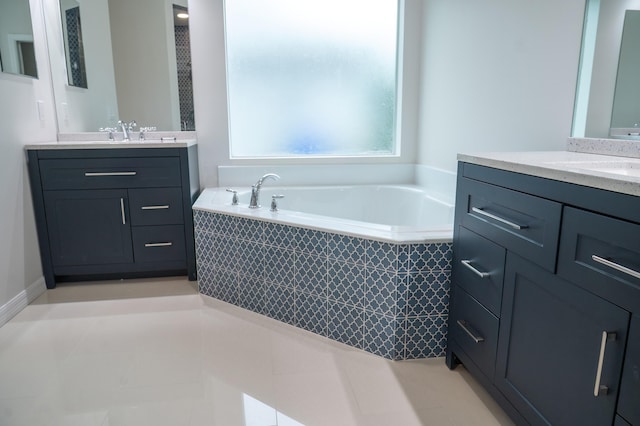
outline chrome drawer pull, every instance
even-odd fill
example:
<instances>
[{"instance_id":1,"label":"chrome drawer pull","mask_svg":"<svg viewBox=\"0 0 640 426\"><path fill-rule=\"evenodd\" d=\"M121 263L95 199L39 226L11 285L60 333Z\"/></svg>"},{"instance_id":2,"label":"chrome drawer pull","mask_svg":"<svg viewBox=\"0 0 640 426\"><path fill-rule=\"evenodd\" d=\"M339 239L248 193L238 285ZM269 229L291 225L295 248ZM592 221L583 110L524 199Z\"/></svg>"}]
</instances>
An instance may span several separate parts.
<instances>
[{"instance_id":1,"label":"chrome drawer pull","mask_svg":"<svg viewBox=\"0 0 640 426\"><path fill-rule=\"evenodd\" d=\"M640 279L640 272L634 270L596 255L592 255L592 260L619 271L638 279Z\"/></svg>"},{"instance_id":2,"label":"chrome drawer pull","mask_svg":"<svg viewBox=\"0 0 640 426\"><path fill-rule=\"evenodd\" d=\"M597 397L601 395L606 395L608 391L608 387L601 384L601 378L604 360L606 348L607 341L616 341L616 333L610 333L606 331L602 331L602 336L599 355L598 363L595 381L594 390L594 396Z\"/></svg>"},{"instance_id":3,"label":"chrome drawer pull","mask_svg":"<svg viewBox=\"0 0 640 426\"><path fill-rule=\"evenodd\" d=\"M491 274L487 272L482 272L477 269L472 265L470 260L461 260L461 263L475 274L481 278L486 278L490 276Z\"/></svg>"},{"instance_id":4,"label":"chrome drawer pull","mask_svg":"<svg viewBox=\"0 0 640 426\"><path fill-rule=\"evenodd\" d=\"M172 242L165 242L161 243L145 243L144 247L165 247L172 246Z\"/></svg>"},{"instance_id":5,"label":"chrome drawer pull","mask_svg":"<svg viewBox=\"0 0 640 426\"><path fill-rule=\"evenodd\" d=\"M158 205L156 206L142 206L141 209L144 210L156 210L165 209L169 209L170 206L168 205Z\"/></svg>"},{"instance_id":6,"label":"chrome drawer pull","mask_svg":"<svg viewBox=\"0 0 640 426\"><path fill-rule=\"evenodd\" d=\"M121 210L122 224L125 225L126 223L125 211L124 206L124 198L120 198L120 206Z\"/></svg>"},{"instance_id":7,"label":"chrome drawer pull","mask_svg":"<svg viewBox=\"0 0 640 426\"><path fill-rule=\"evenodd\" d=\"M487 212L481 209L476 207L472 207L472 211L476 213L492 219L507 225L515 229L519 230L528 228L528 225L521 225L508 220L503 218Z\"/></svg>"},{"instance_id":8,"label":"chrome drawer pull","mask_svg":"<svg viewBox=\"0 0 640 426\"><path fill-rule=\"evenodd\" d=\"M484 341L483 337L476 336L468 327L468 323L466 321L462 320L457 320L457 324L476 342L474 343L480 343Z\"/></svg>"},{"instance_id":9,"label":"chrome drawer pull","mask_svg":"<svg viewBox=\"0 0 640 426\"><path fill-rule=\"evenodd\" d=\"M128 171L126 172L86 172L83 174L87 177L96 177L115 176L134 176L138 173L134 171Z\"/></svg>"}]
</instances>

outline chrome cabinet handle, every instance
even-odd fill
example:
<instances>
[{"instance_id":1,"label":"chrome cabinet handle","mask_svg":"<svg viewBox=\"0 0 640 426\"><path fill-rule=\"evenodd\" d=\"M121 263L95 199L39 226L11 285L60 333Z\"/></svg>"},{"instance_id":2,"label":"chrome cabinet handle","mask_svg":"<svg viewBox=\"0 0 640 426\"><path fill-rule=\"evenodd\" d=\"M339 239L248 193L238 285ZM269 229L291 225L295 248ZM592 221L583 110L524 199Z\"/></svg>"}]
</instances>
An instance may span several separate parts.
<instances>
[{"instance_id":1,"label":"chrome cabinet handle","mask_svg":"<svg viewBox=\"0 0 640 426\"><path fill-rule=\"evenodd\" d=\"M607 341L612 341L616 340L616 333L612 332L603 331L602 334L599 356L594 388L594 396L597 397L601 395L606 395L608 391L608 387L601 384L601 378L604 360L605 356L606 346Z\"/></svg>"},{"instance_id":2,"label":"chrome cabinet handle","mask_svg":"<svg viewBox=\"0 0 640 426\"><path fill-rule=\"evenodd\" d=\"M482 272L477 269L471 264L471 260L461 260L461 263L475 274L481 278L486 278L490 276L491 274L487 272Z\"/></svg>"},{"instance_id":3,"label":"chrome cabinet handle","mask_svg":"<svg viewBox=\"0 0 640 426\"><path fill-rule=\"evenodd\" d=\"M468 324L466 321L462 320L457 320L457 324L473 339L475 343L480 343L484 341L484 337L477 336L469 329Z\"/></svg>"},{"instance_id":4,"label":"chrome cabinet handle","mask_svg":"<svg viewBox=\"0 0 640 426\"><path fill-rule=\"evenodd\" d=\"M125 225L126 223L125 211L124 206L124 198L121 197L120 200L121 215L122 219L122 224Z\"/></svg>"},{"instance_id":5,"label":"chrome cabinet handle","mask_svg":"<svg viewBox=\"0 0 640 426\"><path fill-rule=\"evenodd\" d=\"M156 210L165 209L169 209L170 206L168 205L155 205L153 206L142 206L141 209L144 210Z\"/></svg>"},{"instance_id":6,"label":"chrome cabinet handle","mask_svg":"<svg viewBox=\"0 0 640 426\"><path fill-rule=\"evenodd\" d=\"M507 225L515 229L519 230L528 228L528 225L521 225L508 220L488 212L476 207L472 207L472 211L483 216L487 217Z\"/></svg>"},{"instance_id":7,"label":"chrome cabinet handle","mask_svg":"<svg viewBox=\"0 0 640 426\"><path fill-rule=\"evenodd\" d=\"M636 278L640 279L640 272L634 270L609 260L601 257L594 254L592 256L592 260L619 271Z\"/></svg>"},{"instance_id":8,"label":"chrome cabinet handle","mask_svg":"<svg viewBox=\"0 0 640 426\"><path fill-rule=\"evenodd\" d=\"M160 243L145 243L144 247L165 247L172 246L172 242L164 242Z\"/></svg>"},{"instance_id":9,"label":"chrome cabinet handle","mask_svg":"<svg viewBox=\"0 0 640 426\"><path fill-rule=\"evenodd\" d=\"M125 172L86 172L83 174L87 177L95 177L114 176L134 176L138 173L134 171L127 171Z\"/></svg>"}]
</instances>

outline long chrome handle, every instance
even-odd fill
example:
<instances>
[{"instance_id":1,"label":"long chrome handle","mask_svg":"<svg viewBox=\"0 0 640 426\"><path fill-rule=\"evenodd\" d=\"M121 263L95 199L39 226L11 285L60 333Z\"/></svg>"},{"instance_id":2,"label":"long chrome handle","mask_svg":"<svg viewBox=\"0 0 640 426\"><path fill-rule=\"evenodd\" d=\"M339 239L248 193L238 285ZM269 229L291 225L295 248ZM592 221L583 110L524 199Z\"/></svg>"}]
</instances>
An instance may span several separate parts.
<instances>
[{"instance_id":1,"label":"long chrome handle","mask_svg":"<svg viewBox=\"0 0 640 426\"><path fill-rule=\"evenodd\" d=\"M122 219L122 224L125 225L126 223L125 211L124 204L124 198L120 198L121 215Z\"/></svg>"},{"instance_id":2,"label":"long chrome handle","mask_svg":"<svg viewBox=\"0 0 640 426\"><path fill-rule=\"evenodd\" d=\"M612 341L616 339L616 333L611 333L603 330L602 335L599 356L594 388L594 396L597 397L602 394L606 395L608 391L608 387L601 384L601 378L604 360L605 356L606 346L607 341Z\"/></svg>"},{"instance_id":3,"label":"long chrome handle","mask_svg":"<svg viewBox=\"0 0 640 426\"><path fill-rule=\"evenodd\" d=\"M144 247L165 247L172 246L172 242L165 242L161 243L145 243Z\"/></svg>"},{"instance_id":4,"label":"long chrome handle","mask_svg":"<svg viewBox=\"0 0 640 426\"><path fill-rule=\"evenodd\" d=\"M490 276L491 274L487 272L482 272L477 269L472 265L471 264L471 260L461 260L461 263L475 274L481 278L486 278Z\"/></svg>"},{"instance_id":5,"label":"long chrome handle","mask_svg":"<svg viewBox=\"0 0 640 426\"><path fill-rule=\"evenodd\" d=\"M619 271L636 278L640 279L640 272L634 270L609 260L601 257L594 254L592 256L592 260Z\"/></svg>"},{"instance_id":6,"label":"long chrome handle","mask_svg":"<svg viewBox=\"0 0 640 426\"><path fill-rule=\"evenodd\" d=\"M498 216L476 207L472 207L472 211L476 213L492 219L507 225L515 229L519 230L528 228L528 225L522 225L515 223L511 221Z\"/></svg>"},{"instance_id":7,"label":"long chrome handle","mask_svg":"<svg viewBox=\"0 0 640 426\"><path fill-rule=\"evenodd\" d=\"M144 210L156 210L165 209L169 209L170 206L168 205L155 205L153 206L142 206L141 209Z\"/></svg>"},{"instance_id":8,"label":"long chrome handle","mask_svg":"<svg viewBox=\"0 0 640 426\"><path fill-rule=\"evenodd\" d=\"M468 324L466 321L462 320L457 320L457 324L476 342L474 343L480 343L484 341L484 337L477 336L469 329Z\"/></svg>"},{"instance_id":9,"label":"long chrome handle","mask_svg":"<svg viewBox=\"0 0 640 426\"><path fill-rule=\"evenodd\" d=\"M125 171L123 172L86 172L83 174L87 177L95 177L114 176L134 176L138 173L135 171Z\"/></svg>"}]
</instances>

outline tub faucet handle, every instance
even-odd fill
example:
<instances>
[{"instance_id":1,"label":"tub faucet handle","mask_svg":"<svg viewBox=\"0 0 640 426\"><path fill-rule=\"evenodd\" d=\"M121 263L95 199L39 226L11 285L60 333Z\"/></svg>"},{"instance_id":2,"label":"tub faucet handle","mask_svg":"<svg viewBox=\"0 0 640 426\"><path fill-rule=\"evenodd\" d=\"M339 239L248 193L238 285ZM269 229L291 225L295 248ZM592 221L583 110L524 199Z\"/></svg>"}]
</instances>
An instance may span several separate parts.
<instances>
[{"instance_id":1,"label":"tub faucet handle","mask_svg":"<svg viewBox=\"0 0 640 426\"><path fill-rule=\"evenodd\" d=\"M270 211L274 212L278 211L277 200L277 199L281 199L285 197L284 195L280 194L276 195L275 193L273 196L272 194L272 198Z\"/></svg>"},{"instance_id":2,"label":"tub faucet handle","mask_svg":"<svg viewBox=\"0 0 640 426\"><path fill-rule=\"evenodd\" d=\"M238 205L238 200L237 191L229 188L227 188L226 191L231 193L233 194L232 199L232 205Z\"/></svg>"}]
</instances>

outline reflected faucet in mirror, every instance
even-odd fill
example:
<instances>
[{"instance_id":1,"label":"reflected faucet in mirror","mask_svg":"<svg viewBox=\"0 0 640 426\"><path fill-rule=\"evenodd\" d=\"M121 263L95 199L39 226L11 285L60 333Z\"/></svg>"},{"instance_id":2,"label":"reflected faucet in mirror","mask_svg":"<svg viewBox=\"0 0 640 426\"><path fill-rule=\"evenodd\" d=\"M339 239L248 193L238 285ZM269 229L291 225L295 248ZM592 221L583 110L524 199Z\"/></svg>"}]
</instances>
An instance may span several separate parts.
<instances>
[{"instance_id":1,"label":"reflected faucet in mirror","mask_svg":"<svg viewBox=\"0 0 640 426\"><path fill-rule=\"evenodd\" d=\"M130 133L137 125L136 121L135 120L128 123L125 122L119 119L118 124L122 130L123 136L123 141L130 141Z\"/></svg>"}]
</instances>

